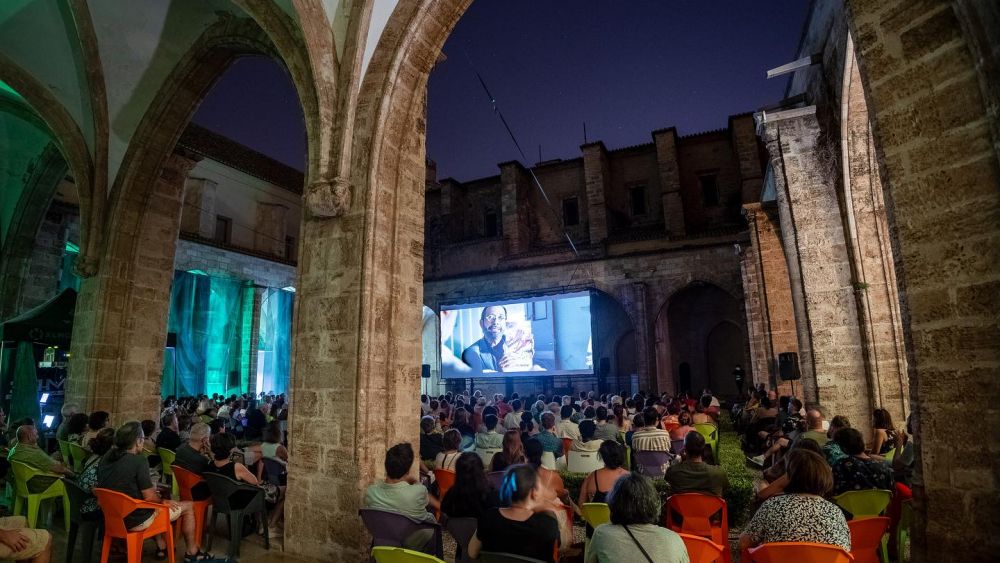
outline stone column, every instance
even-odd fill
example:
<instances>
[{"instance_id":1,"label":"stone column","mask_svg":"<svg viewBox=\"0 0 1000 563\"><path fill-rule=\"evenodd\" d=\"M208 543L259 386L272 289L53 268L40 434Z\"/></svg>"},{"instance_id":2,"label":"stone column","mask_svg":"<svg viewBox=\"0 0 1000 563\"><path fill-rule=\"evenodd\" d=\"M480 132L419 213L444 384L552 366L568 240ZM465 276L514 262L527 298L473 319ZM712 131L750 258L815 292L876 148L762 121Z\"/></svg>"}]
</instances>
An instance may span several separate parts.
<instances>
[{"instance_id":1,"label":"stone column","mask_svg":"<svg viewBox=\"0 0 1000 563\"><path fill-rule=\"evenodd\" d=\"M189 172L196 162L196 157L176 152L168 156L159 175L146 190L126 190L118 204L122 208L109 228L108 247L96 275L82 280L75 313L66 401L76 402L85 413L103 409L111 413L113 425L129 420L155 417L159 410L163 359L176 243L179 232L185 181Z\"/></svg>"},{"instance_id":2,"label":"stone column","mask_svg":"<svg viewBox=\"0 0 1000 563\"><path fill-rule=\"evenodd\" d=\"M622 306L631 318L635 325L636 359L636 372L638 376L640 390L650 391L658 388L663 389L663 383L653 379L650 366L656 365L651 356L655 353L655 344L652 340L652 334L650 328L652 322L648 317L645 282L633 282L621 286L618 291L618 298Z\"/></svg>"},{"instance_id":3,"label":"stone column","mask_svg":"<svg viewBox=\"0 0 1000 563\"><path fill-rule=\"evenodd\" d=\"M751 364L745 368L751 375L744 387L745 389L760 382L772 387L774 383L774 375L771 371L773 352L770 336L766 292L760 264L755 225L756 213L759 208L758 204L754 206L744 206L744 214L747 219L750 232L750 245L742 250L740 257L740 265L747 323L748 345L750 352Z\"/></svg>"},{"instance_id":4,"label":"stone column","mask_svg":"<svg viewBox=\"0 0 1000 563\"><path fill-rule=\"evenodd\" d=\"M800 362L807 400L819 400L826 407L827 415L845 414L854 426L867 435L871 416L871 389L864 363L851 268L836 190L836 169L829 145L815 114L815 106L769 114L764 125L764 135L774 168L783 242L788 262L797 321Z\"/></svg>"},{"instance_id":5,"label":"stone column","mask_svg":"<svg viewBox=\"0 0 1000 563\"><path fill-rule=\"evenodd\" d=\"M214 181L202 178L186 178L184 205L181 222L181 232L197 234L201 237L209 239L214 238L216 223L216 193L217 185Z\"/></svg>"},{"instance_id":6,"label":"stone column","mask_svg":"<svg viewBox=\"0 0 1000 563\"><path fill-rule=\"evenodd\" d=\"M763 176L761 168L760 149L755 128L754 117L750 114L744 114L730 118L729 127L734 150L739 166L739 171L741 186L741 202L746 203L757 202L760 198Z\"/></svg>"},{"instance_id":7,"label":"stone column","mask_svg":"<svg viewBox=\"0 0 1000 563\"><path fill-rule=\"evenodd\" d=\"M589 236L591 244L597 244L602 242L607 238L608 230L607 210L605 199L610 180L607 152L603 142L598 142L582 145L581 150L583 154L584 171L587 199L587 209Z\"/></svg>"},{"instance_id":8,"label":"stone column","mask_svg":"<svg viewBox=\"0 0 1000 563\"><path fill-rule=\"evenodd\" d=\"M653 137L655 146L660 183L662 190L662 204L666 231L673 236L683 237L686 233L685 221L679 174L679 164L677 150L677 136L676 129L671 127L663 130L653 131Z\"/></svg>"},{"instance_id":9,"label":"stone column","mask_svg":"<svg viewBox=\"0 0 1000 563\"><path fill-rule=\"evenodd\" d=\"M527 202L527 191L530 187L530 179L524 167L517 161L500 163L501 173L501 184L502 193L501 198L503 235L507 244L507 253L512 254L518 254L528 250L530 243L529 215L530 211Z\"/></svg>"}]
</instances>

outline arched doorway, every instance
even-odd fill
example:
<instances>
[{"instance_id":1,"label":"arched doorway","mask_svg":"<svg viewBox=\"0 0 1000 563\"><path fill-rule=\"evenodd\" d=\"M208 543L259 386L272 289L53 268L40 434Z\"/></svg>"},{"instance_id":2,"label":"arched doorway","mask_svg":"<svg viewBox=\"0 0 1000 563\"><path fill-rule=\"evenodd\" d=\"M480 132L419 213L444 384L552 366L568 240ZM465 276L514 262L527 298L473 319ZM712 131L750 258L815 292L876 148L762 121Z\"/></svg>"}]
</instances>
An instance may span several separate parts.
<instances>
[{"instance_id":1,"label":"arched doorway","mask_svg":"<svg viewBox=\"0 0 1000 563\"><path fill-rule=\"evenodd\" d=\"M742 364L745 360L745 349L743 345L743 333L738 325L730 321L723 321L712 328L708 334L706 346L706 353L707 387L719 396L728 397L736 397L740 392L731 373L737 364Z\"/></svg>"}]
</instances>

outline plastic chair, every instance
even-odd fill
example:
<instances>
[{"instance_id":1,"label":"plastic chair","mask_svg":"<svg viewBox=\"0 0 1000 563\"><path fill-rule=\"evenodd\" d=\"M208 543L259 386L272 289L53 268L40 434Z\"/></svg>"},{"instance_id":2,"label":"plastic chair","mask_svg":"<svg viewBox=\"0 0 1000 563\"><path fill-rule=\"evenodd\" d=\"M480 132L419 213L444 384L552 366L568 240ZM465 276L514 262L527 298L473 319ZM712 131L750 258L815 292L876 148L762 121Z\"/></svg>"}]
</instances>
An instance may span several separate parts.
<instances>
[{"instance_id":1,"label":"plastic chair","mask_svg":"<svg viewBox=\"0 0 1000 563\"><path fill-rule=\"evenodd\" d=\"M867 490L861 490L849 491L833 497L833 501L838 505L852 514L854 518L870 516L879 516L884 513L891 499L891 492L887 490L877 489L869 489Z\"/></svg>"},{"instance_id":2,"label":"plastic chair","mask_svg":"<svg viewBox=\"0 0 1000 563\"><path fill-rule=\"evenodd\" d=\"M890 462L894 459L895 453L896 452L895 448L891 448L883 457L885 461Z\"/></svg>"},{"instance_id":3,"label":"plastic chair","mask_svg":"<svg viewBox=\"0 0 1000 563\"><path fill-rule=\"evenodd\" d=\"M671 440L671 452L674 454L679 455L683 452L684 446L684 439L677 440Z\"/></svg>"},{"instance_id":4,"label":"plastic chair","mask_svg":"<svg viewBox=\"0 0 1000 563\"><path fill-rule=\"evenodd\" d=\"M72 467L75 473L79 473L83 471L85 461L90 457L90 453L87 449L76 443L70 442L69 446L72 459Z\"/></svg>"},{"instance_id":5,"label":"plastic chair","mask_svg":"<svg viewBox=\"0 0 1000 563\"><path fill-rule=\"evenodd\" d=\"M393 547L382 546L372 548L372 556L377 563L445 563L443 559L419 552L397 547Z\"/></svg>"},{"instance_id":6,"label":"plastic chair","mask_svg":"<svg viewBox=\"0 0 1000 563\"><path fill-rule=\"evenodd\" d=\"M33 528L37 527L39 513L42 501L53 499L62 498L63 505L65 530L69 530L71 525L70 514L70 502L62 481L58 475L46 472L22 462L11 461L12 470L14 475L16 499L13 514L20 515L26 503L28 527ZM29 482L37 478L53 480L45 489L39 492L31 492Z\"/></svg>"},{"instance_id":7,"label":"plastic chair","mask_svg":"<svg viewBox=\"0 0 1000 563\"><path fill-rule=\"evenodd\" d=\"M195 520L195 532L200 543L203 539L205 520L206 522L208 509L212 504L211 499L196 500L193 498L192 489L199 484L205 482L204 478L176 464L171 467L173 476L178 485L179 490L180 500L185 501L191 501Z\"/></svg>"},{"instance_id":8,"label":"plastic chair","mask_svg":"<svg viewBox=\"0 0 1000 563\"><path fill-rule=\"evenodd\" d=\"M77 537L82 532L83 545L82 550L84 556L83 560L88 563L92 560L94 540L103 523L103 518L100 512L95 513L94 518L83 518L82 509L84 502L95 497L91 494L86 492L72 480L64 477L61 480L66 491L70 507L70 519L71 523L67 533L66 563L72 563Z\"/></svg>"},{"instance_id":9,"label":"plastic chair","mask_svg":"<svg viewBox=\"0 0 1000 563\"><path fill-rule=\"evenodd\" d=\"M610 512L609 505L605 503L583 503L580 508L583 519L593 528L595 528L610 521Z\"/></svg>"},{"instance_id":10,"label":"plastic chair","mask_svg":"<svg viewBox=\"0 0 1000 563\"><path fill-rule=\"evenodd\" d=\"M802 542L778 542L774 543L768 543L748 550L749 561L756 563L786 563L792 561L799 563L848 563L854 561L853 556L841 547L832 545Z\"/></svg>"},{"instance_id":11,"label":"plastic chair","mask_svg":"<svg viewBox=\"0 0 1000 563\"><path fill-rule=\"evenodd\" d=\"M625 463L624 468L631 470L632 467L631 462L631 447L626 445L625 448Z\"/></svg>"},{"instance_id":12,"label":"plastic chair","mask_svg":"<svg viewBox=\"0 0 1000 563\"><path fill-rule=\"evenodd\" d=\"M482 461L485 468L489 469L493 456L497 453L499 453L503 450L500 448L493 448L483 449L477 448L473 451L479 455Z\"/></svg>"},{"instance_id":13,"label":"plastic chair","mask_svg":"<svg viewBox=\"0 0 1000 563\"><path fill-rule=\"evenodd\" d=\"M544 561L524 556L509 553L497 552L488 552L484 551L480 552L479 561L481 563L545 563Z\"/></svg>"},{"instance_id":14,"label":"plastic chair","mask_svg":"<svg viewBox=\"0 0 1000 563\"><path fill-rule=\"evenodd\" d=\"M433 534L432 539L423 547L432 549L431 554L443 558L443 544L442 529L441 524L417 520L395 511L373 508L361 508L358 513L368 531L372 536L372 546L402 547L404 541L417 531L428 529L432 530Z\"/></svg>"},{"instance_id":15,"label":"plastic chair","mask_svg":"<svg viewBox=\"0 0 1000 563\"><path fill-rule=\"evenodd\" d=\"M442 469L434 469L433 472L435 477L435 481L438 485L439 494L438 498L442 500L448 491L454 484L456 476L454 471ZM440 522L442 516L439 508L436 515Z\"/></svg>"},{"instance_id":16,"label":"plastic chair","mask_svg":"<svg viewBox=\"0 0 1000 563\"><path fill-rule=\"evenodd\" d=\"M720 464L719 455L719 437L718 428L716 425L709 423L698 423L693 425L695 430L699 432L705 439L706 445L711 447L714 463L716 465Z\"/></svg>"},{"instance_id":17,"label":"plastic chair","mask_svg":"<svg viewBox=\"0 0 1000 563\"><path fill-rule=\"evenodd\" d=\"M106 563L109 557L113 538L124 539L127 547L127 563L140 563L142 559L142 545L145 540L163 534L169 563L174 563L175 559L173 536L168 509L166 505L133 499L125 494L107 489L97 488L93 490L104 515L104 531L100 563ZM146 530L131 532L125 529L124 518L133 511L140 508L155 509L156 513L153 523Z\"/></svg>"},{"instance_id":18,"label":"plastic chair","mask_svg":"<svg viewBox=\"0 0 1000 563\"><path fill-rule=\"evenodd\" d=\"M62 457L63 464L68 467L75 467L72 459L72 455L70 446L70 442L63 440L58 440L58 445L60 453Z\"/></svg>"},{"instance_id":19,"label":"plastic chair","mask_svg":"<svg viewBox=\"0 0 1000 563\"><path fill-rule=\"evenodd\" d=\"M724 546L728 545L729 532L728 527L728 512L726 503L722 498L698 493L683 493L671 495L667 498L666 527L676 532L710 538L712 542ZM711 522L712 517L721 512L721 517L718 526ZM726 549L723 554L724 560L728 563L731 559L730 551ZM679 515L681 524L675 523Z\"/></svg>"},{"instance_id":20,"label":"plastic chair","mask_svg":"<svg viewBox=\"0 0 1000 563\"><path fill-rule=\"evenodd\" d=\"M667 452L655 451L638 451L633 453L638 472L652 478L662 478L664 474L664 467L670 462L671 454Z\"/></svg>"},{"instance_id":21,"label":"plastic chair","mask_svg":"<svg viewBox=\"0 0 1000 563\"><path fill-rule=\"evenodd\" d=\"M571 450L572 442L573 442L572 438L565 437L561 439L563 447L562 453L564 456Z\"/></svg>"},{"instance_id":22,"label":"plastic chair","mask_svg":"<svg viewBox=\"0 0 1000 563\"><path fill-rule=\"evenodd\" d=\"M679 535L683 540L688 553L690 563L709 563L724 558L724 552L729 550L728 549L708 539L701 537L683 533Z\"/></svg>"},{"instance_id":23,"label":"plastic chair","mask_svg":"<svg viewBox=\"0 0 1000 563\"><path fill-rule=\"evenodd\" d=\"M478 527L478 522L476 518L466 517L460 518L447 518L445 522L445 527L455 540L456 544L456 563L474 563L476 560L468 556L468 545L476 531Z\"/></svg>"},{"instance_id":24,"label":"plastic chair","mask_svg":"<svg viewBox=\"0 0 1000 563\"><path fill-rule=\"evenodd\" d=\"M494 487L498 491L500 490L505 473L505 471L496 471L487 473L487 477L489 481Z\"/></svg>"},{"instance_id":25,"label":"plastic chair","mask_svg":"<svg viewBox=\"0 0 1000 563\"><path fill-rule=\"evenodd\" d=\"M567 455L567 471L574 473L582 473L587 474L603 467L604 465L597 452L583 452L570 450Z\"/></svg>"},{"instance_id":26,"label":"plastic chair","mask_svg":"<svg viewBox=\"0 0 1000 563\"><path fill-rule=\"evenodd\" d=\"M913 513L912 498L901 502L900 516L896 530L896 542L897 558L901 563L903 560L904 547L909 541L910 530L912 526L913 518Z\"/></svg>"},{"instance_id":27,"label":"plastic chair","mask_svg":"<svg viewBox=\"0 0 1000 563\"><path fill-rule=\"evenodd\" d=\"M542 453L541 461L541 465L547 469L555 470L557 469L555 456L553 452L546 451Z\"/></svg>"},{"instance_id":28,"label":"plastic chair","mask_svg":"<svg viewBox=\"0 0 1000 563\"><path fill-rule=\"evenodd\" d=\"M239 556L242 537L243 522L248 514L260 514L264 530L265 548L269 550L270 546L266 503L264 497L264 491L260 487L236 481L222 475L214 473L205 473L204 477L212 494L212 503L213 509L212 518L209 523L210 529L214 529L217 518L220 514L226 514L230 529L229 538L228 557L231 559ZM231 504L231 499L237 492L248 491L256 494L244 506L236 507ZM210 551L214 534L209 534L206 551Z\"/></svg>"},{"instance_id":29,"label":"plastic chair","mask_svg":"<svg viewBox=\"0 0 1000 563\"><path fill-rule=\"evenodd\" d=\"M664 423L662 424L663 428L664 431L669 432L676 429L680 427L680 424L677 422L672 422L668 423Z\"/></svg>"},{"instance_id":30,"label":"plastic chair","mask_svg":"<svg viewBox=\"0 0 1000 563\"><path fill-rule=\"evenodd\" d=\"M176 458L176 454L174 451L164 448L156 448L161 461L161 475L170 477L171 483L171 497L176 500L179 499L179 491L177 483L173 477L172 468Z\"/></svg>"},{"instance_id":31,"label":"plastic chair","mask_svg":"<svg viewBox=\"0 0 1000 563\"><path fill-rule=\"evenodd\" d=\"M870 517L868 518L858 518L848 521L851 539L851 553L857 563L879 563L879 552L881 552L882 562L888 563L887 533L891 520L887 517Z\"/></svg>"}]
</instances>

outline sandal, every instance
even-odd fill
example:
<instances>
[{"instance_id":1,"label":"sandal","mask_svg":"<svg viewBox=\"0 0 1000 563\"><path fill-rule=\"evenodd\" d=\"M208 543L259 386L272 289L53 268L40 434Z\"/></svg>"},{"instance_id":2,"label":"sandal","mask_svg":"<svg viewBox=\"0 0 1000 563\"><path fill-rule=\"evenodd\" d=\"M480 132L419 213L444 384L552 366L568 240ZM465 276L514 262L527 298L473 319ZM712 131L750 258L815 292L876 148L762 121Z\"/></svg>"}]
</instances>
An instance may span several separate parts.
<instances>
[{"instance_id":1,"label":"sandal","mask_svg":"<svg viewBox=\"0 0 1000 563\"><path fill-rule=\"evenodd\" d=\"M157 548L156 553L155 551L154 558L158 561L162 561L166 559L167 557L167 553L166 549L163 549Z\"/></svg>"}]
</instances>

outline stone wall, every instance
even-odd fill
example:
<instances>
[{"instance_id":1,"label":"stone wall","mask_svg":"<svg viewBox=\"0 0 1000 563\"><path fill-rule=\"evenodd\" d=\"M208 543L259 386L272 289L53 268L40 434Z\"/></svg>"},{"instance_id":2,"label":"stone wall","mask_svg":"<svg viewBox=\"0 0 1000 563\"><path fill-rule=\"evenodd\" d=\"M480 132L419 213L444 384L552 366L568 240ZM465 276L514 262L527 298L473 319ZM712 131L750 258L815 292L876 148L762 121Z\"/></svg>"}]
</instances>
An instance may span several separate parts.
<instances>
[{"instance_id":1,"label":"stone wall","mask_svg":"<svg viewBox=\"0 0 1000 563\"><path fill-rule=\"evenodd\" d=\"M226 249L210 246L182 238L177 241L174 270L201 270L212 276L249 280L253 281L255 285L273 288L282 288L295 285L296 267L291 265Z\"/></svg>"}]
</instances>

